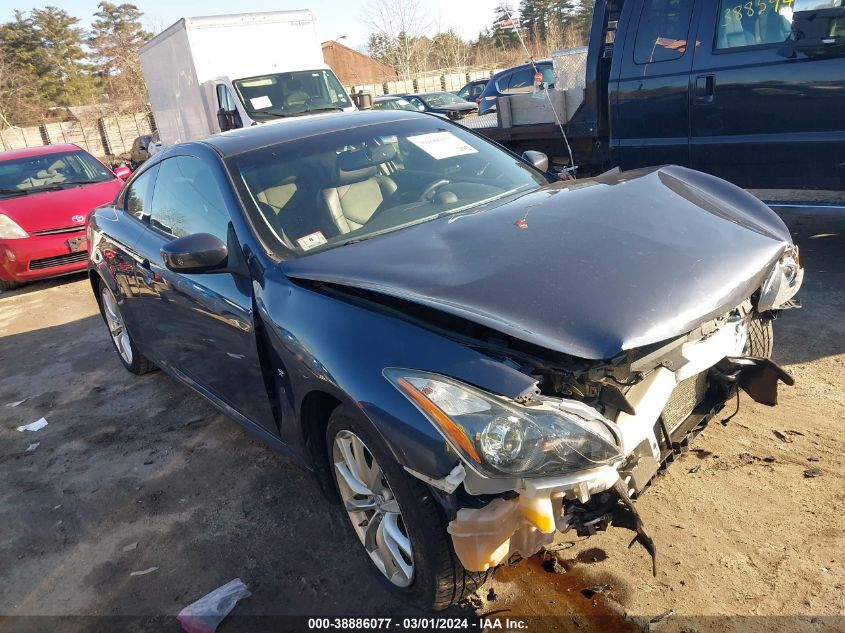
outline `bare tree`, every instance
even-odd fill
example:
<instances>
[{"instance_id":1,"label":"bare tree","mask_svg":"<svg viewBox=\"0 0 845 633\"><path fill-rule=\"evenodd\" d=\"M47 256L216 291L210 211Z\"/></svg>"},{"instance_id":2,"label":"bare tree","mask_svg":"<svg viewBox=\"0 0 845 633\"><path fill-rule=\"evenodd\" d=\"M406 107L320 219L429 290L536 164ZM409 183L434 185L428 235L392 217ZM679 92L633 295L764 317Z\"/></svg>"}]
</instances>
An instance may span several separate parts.
<instances>
[{"instance_id":1,"label":"bare tree","mask_svg":"<svg viewBox=\"0 0 845 633\"><path fill-rule=\"evenodd\" d=\"M437 68L446 69L453 69L465 67L469 61L471 49L469 43L464 40L452 29L437 33L431 40L431 60Z\"/></svg>"},{"instance_id":2,"label":"bare tree","mask_svg":"<svg viewBox=\"0 0 845 633\"><path fill-rule=\"evenodd\" d=\"M365 11L364 20L371 31L369 50L371 55L396 69L403 80L409 80L424 69L427 55L431 45L431 40L425 36L431 27L431 22L420 0L372 0Z\"/></svg>"}]
</instances>

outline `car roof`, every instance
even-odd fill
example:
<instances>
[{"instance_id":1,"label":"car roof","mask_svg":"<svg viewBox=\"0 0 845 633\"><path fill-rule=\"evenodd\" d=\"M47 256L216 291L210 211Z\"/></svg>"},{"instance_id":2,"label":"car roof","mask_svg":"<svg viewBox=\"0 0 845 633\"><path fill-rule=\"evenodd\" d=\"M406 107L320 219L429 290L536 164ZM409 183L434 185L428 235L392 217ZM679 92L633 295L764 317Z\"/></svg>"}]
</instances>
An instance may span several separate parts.
<instances>
[{"instance_id":1,"label":"car roof","mask_svg":"<svg viewBox=\"0 0 845 633\"><path fill-rule=\"evenodd\" d=\"M55 144L0 152L0 161L40 156L70 151L78 151L82 149L77 144Z\"/></svg>"},{"instance_id":2,"label":"car roof","mask_svg":"<svg viewBox=\"0 0 845 633\"><path fill-rule=\"evenodd\" d=\"M550 59L543 59L541 60L535 60L532 65L532 62L528 62L515 66L500 71L494 75L491 79L495 79L504 74L517 70L521 70L527 68L533 67L535 65L552 65L553 61Z\"/></svg>"},{"instance_id":3,"label":"car roof","mask_svg":"<svg viewBox=\"0 0 845 633\"><path fill-rule=\"evenodd\" d=\"M210 146L220 155L225 157L280 143L344 131L357 127L392 122L414 118L430 119L429 115L415 112L398 110L368 110L364 111L340 112L299 116L234 130L204 138L196 142Z\"/></svg>"}]
</instances>

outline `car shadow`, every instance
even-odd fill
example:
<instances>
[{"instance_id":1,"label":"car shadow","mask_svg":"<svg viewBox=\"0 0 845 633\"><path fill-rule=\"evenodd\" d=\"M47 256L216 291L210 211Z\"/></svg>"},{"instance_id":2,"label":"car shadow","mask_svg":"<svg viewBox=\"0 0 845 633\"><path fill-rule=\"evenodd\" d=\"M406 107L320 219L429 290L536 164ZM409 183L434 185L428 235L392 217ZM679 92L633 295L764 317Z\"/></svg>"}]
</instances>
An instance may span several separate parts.
<instances>
[{"instance_id":1,"label":"car shadow","mask_svg":"<svg viewBox=\"0 0 845 633\"><path fill-rule=\"evenodd\" d=\"M25 283L10 290L0 292L0 302L4 299L38 292L78 281L88 276L86 270L66 275L39 280Z\"/></svg>"},{"instance_id":2,"label":"car shadow","mask_svg":"<svg viewBox=\"0 0 845 633\"><path fill-rule=\"evenodd\" d=\"M845 240L845 210L820 208L808 209L793 209L785 208L776 210L789 228L795 242L799 246L801 262L805 270L804 283L797 297L802 301L803 309L783 311L775 325L775 361L787 365L799 364L845 353Z\"/></svg>"}]
</instances>

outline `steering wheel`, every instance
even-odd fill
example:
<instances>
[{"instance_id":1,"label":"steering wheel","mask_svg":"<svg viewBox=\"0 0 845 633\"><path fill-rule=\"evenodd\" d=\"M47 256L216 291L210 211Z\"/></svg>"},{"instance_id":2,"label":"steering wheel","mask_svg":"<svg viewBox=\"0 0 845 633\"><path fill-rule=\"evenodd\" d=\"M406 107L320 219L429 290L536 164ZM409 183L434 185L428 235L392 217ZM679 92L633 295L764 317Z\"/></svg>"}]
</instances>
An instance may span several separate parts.
<instances>
[{"instance_id":1,"label":"steering wheel","mask_svg":"<svg viewBox=\"0 0 845 633\"><path fill-rule=\"evenodd\" d=\"M450 184L450 181L446 179L439 179L427 187L420 196L419 200L423 202L431 202L439 188L445 185Z\"/></svg>"}]
</instances>

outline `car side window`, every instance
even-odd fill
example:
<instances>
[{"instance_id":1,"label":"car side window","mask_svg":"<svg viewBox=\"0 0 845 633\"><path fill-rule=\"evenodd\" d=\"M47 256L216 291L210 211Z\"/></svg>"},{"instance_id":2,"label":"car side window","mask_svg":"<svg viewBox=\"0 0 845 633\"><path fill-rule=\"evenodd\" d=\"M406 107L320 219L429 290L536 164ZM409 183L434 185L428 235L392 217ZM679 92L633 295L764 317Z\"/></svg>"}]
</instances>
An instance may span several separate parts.
<instances>
[{"instance_id":1,"label":"car side window","mask_svg":"<svg viewBox=\"0 0 845 633\"><path fill-rule=\"evenodd\" d=\"M124 209L137 218L144 221L148 221L149 217L150 200L153 186L155 182L155 177L158 167L154 166L141 174L131 182L126 191L124 201Z\"/></svg>"},{"instance_id":2,"label":"car side window","mask_svg":"<svg viewBox=\"0 0 845 633\"><path fill-rule=\"evenodd\" d=\"M416 107L419 108L420 106L425 107L425 105L422 100L417 97L412 95L409 95L404 97L405 100L409 102Z\"/></svg>"},{"instance_id":3,"label":"car side window","mask_svg":"<svg viewBox=\"0 0 845 633\"><path fill-rule=\"evenodd\" d=\"M229 215L223 195L214 172L200 159L190 156L177 156L164 160L160 165L153 195L150 216L150 225L159 231L177 238L192 234L205 233L211 234L225 242L228 234Z\"/></svg>"},{"instance_id":4,"label":"car side window","mask_svg":"<svg viewBox=\"0 0 845 633\"><path fill-rule=\"evenodd\" d=\"M219 109L229 112L236 110L236 106L229 90L225 84L218 84L216 87Z\"/></svg>"},{"instance_id":5,"label":"car side window","mask_svg":"<svg viewBox=\"0 0 845 633\"><path fill-rule=\"evenodd\" d=\"M717 50L782 43L790 36L793 8L792 0L754 0L743 3L736 0L722 0L719 13L719 23L715 46Z\"/></svg>"},{"instance_id":6,"label":"car side window","mask_svg":"<svg viewBox=\"0 0 845 633\"><path fill-rule=\"evenodd\" d=\"M525 92L533 89L534 79L534 69L530 67L516 72L511 76L506 92L508 93Z\"/></svg>"},{"instance_id":7,"label":"car side window","mask_svg":"<svg viewBox=\"0 0 845 633\"><path fill-rule=\"evenodd\" d=\"M634 60L636 64L645 64L680 59L686 51L694 2L690 0L645 0L639 22L634 49Z\"/></svg>"}]
</instances>

